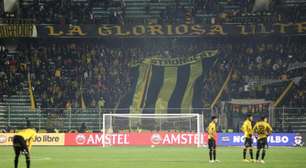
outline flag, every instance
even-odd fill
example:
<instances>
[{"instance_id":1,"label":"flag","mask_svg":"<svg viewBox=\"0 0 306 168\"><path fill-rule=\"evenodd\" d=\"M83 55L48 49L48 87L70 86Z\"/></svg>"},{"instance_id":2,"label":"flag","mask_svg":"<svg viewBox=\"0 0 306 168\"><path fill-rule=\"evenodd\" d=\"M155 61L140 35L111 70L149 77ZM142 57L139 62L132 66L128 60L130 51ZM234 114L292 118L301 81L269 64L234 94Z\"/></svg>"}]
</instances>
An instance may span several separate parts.
<instances>
[{"instance_id":1,"label":"flag","mask_svg":"<svg viewBox=\"0 0 306 168\"><path fill-rule=\"evenodd\" d=\"M7 12L14 12L18 7L18 0L5 0L3 1L4 7L4 11Z\"/></svg>"},{"instance_id":2,"label":"flag","mask_svg":"<svg viewBox=\"0 0 306 168\"><path fill-rule=\"evenodd\" d=\"M271 0L255 0L253 8L253 12L262 11L268 11L271 3L273 1Z\"/></svg>"},{"instance_id":3,"label":"flag","mask_svg":"<svg viewBox=\"0 0 306 168\"><path fill-rule=\"evenodd\" d=\"M84 98L84 92L83 85L83 81L81 81L80 90L80 106L82 110L86 110L86 104Z\"/></svg>"},{"instance_id":4,"label":"flag","mask_svg":"<svg viewBox=\"0 0 306 168\"><path fill-rule=\"evenodd\" d=\"M31 106L31 111L32 111L34 112L36 107L36 103L35 98L33 92L32 82L31 77L29 72L27 76L28 78L28 88L30 100Z\"/></svg>"},{"instance_id":5,"label":"flag","mask_svg":"<svg viewBox=\"0 0 306 168\"><path fill-rule=\"evenodd\" d=\"M209 68L212 64L217 53L217 50L209 50L187 58L172 58L168 59L162 58L152 58L146 59L134 66L131 71L132 80L131 81L131 87L129 90L127 95L121 99L118 108L123 109L129 109L125 112L134 114L139 113L145 113L149 114L158 113L191 113L193 108L203 108L202 97L202 92L204 77L208 72ZM120 113L122 113L121 109Z\"/></svg>"},{"instance_id":6,"label":"flag","mask_svg":"<svg viewBox=\"0 0 306 168\"><path fill-rule=\"evenodd\" d=\"M82 110L86 110L86 106L83 95L83 91L82 90L80 98L81 100L81 108Z\"/></svg>"}]
</instances>

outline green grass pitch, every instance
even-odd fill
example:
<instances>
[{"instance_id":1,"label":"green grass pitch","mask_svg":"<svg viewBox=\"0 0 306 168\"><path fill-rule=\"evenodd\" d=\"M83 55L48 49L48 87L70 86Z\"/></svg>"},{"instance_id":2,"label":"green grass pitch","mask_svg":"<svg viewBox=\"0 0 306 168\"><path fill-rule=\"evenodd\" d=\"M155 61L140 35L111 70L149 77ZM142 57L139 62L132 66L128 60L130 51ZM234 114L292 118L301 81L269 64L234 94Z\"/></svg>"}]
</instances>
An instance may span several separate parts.
<instances>
[{"instance_id":1,"label":"green grass pitch","mask_svg":"<svg viewBox=\"0 0 306 168\"><path fill-rule=\"evenodd\" d=\"M217 148L217 158L223 162L212 164L208 163L208 148L172 147L157 147L153 148L145 147L110 147L106 148L98 147L41 147L33 146L31 158L32 160L31 167L34 168L201 168L205 167L228 168L240 168L245 167L250 168L254 167L275 168L302 168L306 166L306 148L273 147L268 149L265 164L253 163L246 163L242 162L242 152L240 147L221 147ZM13 160L14 154L11 146L0 146L0 154L1 158L0 165L1 168L13 168ZM25 168L25 159L23 155L20 159L20 168Z\"/></svg>"}]
</instances>

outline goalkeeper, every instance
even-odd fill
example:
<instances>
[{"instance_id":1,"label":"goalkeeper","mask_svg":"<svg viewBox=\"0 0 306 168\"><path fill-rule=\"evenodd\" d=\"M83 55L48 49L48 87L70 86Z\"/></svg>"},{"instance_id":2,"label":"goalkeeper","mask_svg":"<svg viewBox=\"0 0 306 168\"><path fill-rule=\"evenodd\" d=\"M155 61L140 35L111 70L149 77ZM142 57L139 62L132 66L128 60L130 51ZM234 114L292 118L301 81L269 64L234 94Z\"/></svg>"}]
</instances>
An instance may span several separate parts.
<instances>
[{"instance_id":1,"label":"goalkeeper","mask_svg":"<svg viewBox=\"0 0 306 168\"><path fill-rule=\"evenodd\" d=\"M27 168L30 168L30 152L32 145L34 139L36 135L36 131L33 129L24 129L19 132L13 137L13 146L15 154L14 167L17 168L18 168L18 162L20 154L24 154L26 159L26 164Z\"/></svg>"}]
</instances>

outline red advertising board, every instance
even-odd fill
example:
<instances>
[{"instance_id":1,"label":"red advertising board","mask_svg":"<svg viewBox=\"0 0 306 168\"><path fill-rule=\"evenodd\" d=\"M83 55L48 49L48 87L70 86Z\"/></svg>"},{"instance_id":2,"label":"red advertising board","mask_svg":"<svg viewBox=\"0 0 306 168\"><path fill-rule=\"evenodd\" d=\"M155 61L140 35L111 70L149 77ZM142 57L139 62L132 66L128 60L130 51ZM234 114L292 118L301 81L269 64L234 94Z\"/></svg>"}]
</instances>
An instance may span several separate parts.
<instances>
[{"instance_id":1,"label":"red advertising board","mask_svg":"<svg viewBox=\"0 0 306 168\"><path fill-rule=\"evenodd\" d=\"M65 134L65 146L102 146L104 139L105 139L105 144L109 146L109 145L116 146L146 146L150 145L161 146L165 145L166 146L186 145L188 146L192 145L196 145L199 139L200 139L201 144L207 144L207 134L202 134L198 139L198 135L194 133L184 132L152 132L146 131L148 132L138 132L118 133L106 134L105 138L103 133L71 133Z\"/></svg>"}]
</instances>

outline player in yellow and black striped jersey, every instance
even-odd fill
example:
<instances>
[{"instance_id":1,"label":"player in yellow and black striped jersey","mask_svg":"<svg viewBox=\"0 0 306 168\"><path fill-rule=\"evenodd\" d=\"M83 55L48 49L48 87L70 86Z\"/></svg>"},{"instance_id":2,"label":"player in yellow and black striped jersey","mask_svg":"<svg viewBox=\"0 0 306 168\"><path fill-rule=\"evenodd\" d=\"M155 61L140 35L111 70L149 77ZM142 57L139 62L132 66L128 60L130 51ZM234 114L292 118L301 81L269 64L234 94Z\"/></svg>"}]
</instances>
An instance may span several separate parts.
<instances>
[{"instance_id":1,"label":"player in yellow and black striped jersey","mask_svg":"<svg viewBox=\"0 0 306 168\"><path fill-rule=\"evenodd\" d=\"M219 160L216 160L216 142L215 138L217 133L217 125L216 125L218 120L216 116L212 116L211 121L208 127L208 139L209 155L209 159L210 159L209 161L210 163L219 162Z\"/></svg>"},{"instance_id":2,"label":"player in yellow and black striped jersey","mask_svg":"<svg viewBox=\"0 0 306 168\"><path fill-rule=\"evenodd\" d=\"M252 162L253 160L253 148L252 150L253 138L252 140L253 129L252 125L253 117L251 114L249 114L243 124L241 128L242 132L244 133L245 139L244 146L245 146L243 150L243 161L248 162L249 162L249 160L246 159L246 155L248 149L249 150L250 158Z\"/></svg>"},{"instance_id":3,"label":"player in yellow and black striped jersey","mask_svg":"<svg viewBox=\"0 0 306 168\"><path fill-rule=\"evenodd\" d=\"M261 120L256 123L253 129L254 133L256 134L257 140L257 148L256 157L256 161L259 162L259 155L262 149L261 161L260 162L263 163L264 163L264 158L266 154L266 148L268 145L267 138L272 132L272 128L268 122L267 116L266 118L265 116L261 118Z\"/></svg>"},{"instance_id":4,"label":"player in yellow and black striped jersey","mask_svg":"<svg viewBox=\"0 0 306 168\"><path fill-rule=\"evenodd\" d=\"M27 168L30 168L30 151L34 140L36 135L36 131L33 129L24 129L20 131L13 137L13 146L15 154L14 167L17 168L18 168L18 162L20 154L24 154L26 158L26 162Z\"/></svg>"}]
</instances>

